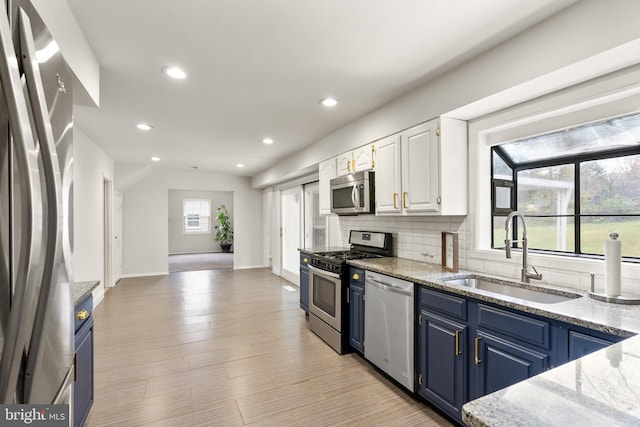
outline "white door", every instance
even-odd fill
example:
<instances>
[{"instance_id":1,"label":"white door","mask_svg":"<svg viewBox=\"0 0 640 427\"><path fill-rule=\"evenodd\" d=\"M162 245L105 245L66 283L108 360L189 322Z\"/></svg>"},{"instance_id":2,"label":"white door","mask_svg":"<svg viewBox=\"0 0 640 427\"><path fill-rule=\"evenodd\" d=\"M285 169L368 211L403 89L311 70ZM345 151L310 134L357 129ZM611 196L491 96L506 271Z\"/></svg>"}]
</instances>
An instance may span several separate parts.
<instances>
[{"instance_id":1,"label":"white door","mask_svg":"<svg viewBox=\"0 0 640 427\"><path fill-rule=\"evenodd\" d=\"M122 276L122 229L123 207L123 194L117 191L114 191L114 233L115 231L114 240L114 280L115 284Z\"/></svg>"},{"instance_id":2,"label":"white door","mask_svg":"<svg viewBox=\"0 0 640 427\"><path fill-rule=\"evenodd\" d=\"M103 287L106 288L114 286L113 275L113 246L112 242L113 234L113 215L112 182L104 177L103 184Z\"/></svg>"},{"instance_id":3,"label":"white door","mask_svg":"<svg viewBox=\"0 0 640 427\"><path fill-rule=\"evenodd\" d=\"M281 197L281 233L282 249L281 253L282 265L282 277L298 285L299 283L299 271L300 267L299 258L299 249L302 245L302 235L301 230L303 229L302 220L302 186L298 186L282 190Z\"/></svg>"},{"instance_id":4,"label":"white door","mask_svg":"<svg viewBox=\"0 0 640 427\"><path fill-rule=\"evenodd\" d=\"M376 214L390 214L402 212L400 196L401 190L401 179L400 166L401 158L400 135L392 135L376 143L377 149L375 184Z\"/></svg>"},{"instance_id":5,"label":"white door","mask_svg":"<svg viewBox=\"0 0 640 427\"><path fill-rule=\"evenodd\" d=\"M403 208L407 213L420 212L437 212L439 208L437 201L438 195L438 155L437 146L438 142L436 133L437 125L437 119L401 132L402 144L402 202Z\"/></svg>"}]
</instances>

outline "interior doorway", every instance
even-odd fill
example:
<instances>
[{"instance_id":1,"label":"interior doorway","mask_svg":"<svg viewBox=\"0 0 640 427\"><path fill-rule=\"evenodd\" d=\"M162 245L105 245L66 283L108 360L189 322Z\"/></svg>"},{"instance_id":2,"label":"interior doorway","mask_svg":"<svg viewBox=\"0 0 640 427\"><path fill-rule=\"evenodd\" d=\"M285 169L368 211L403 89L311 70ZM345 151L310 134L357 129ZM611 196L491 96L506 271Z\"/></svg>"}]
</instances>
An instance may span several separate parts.
<instances>
[{"instance_id":1,"label":"interior doorway","mask_svg":"<svg viewBox=\"0 0 640 427\"><path fill-rule=\"evenodd\" d=\"M281 253L282 267L281 276L299 286L299 249L302 244L302 210L303 206L302 186L299 185L294 187L283 189L281 193Z\"/></svg>"},{"instance_id":2,"label":"interior doorway","mask_svg":"<svg viewBox=\"0 0 640 427\"><path fill-rule=\"evenodd\" d=\"M187 271L233 269L235 244L232 239L231 253L224 253L220 241L216 240L216 232L219 226L217 218L218 210L223 205L229 215L232 228L234 224L233 192L184 189L169 189L167 198L168 226L168 243L167 266L169 273L174 273Z\"/></svg>"},{"instance_id":3,"label":"interior doorway","mask_svg":"<svg viewBox=\"0 0 640 427\"><path fill-rule=\"evenodd\" d=\"M113 198L112 181L104 177L103 182L103 235L103 248L104 260L103 264L104 268L103 274L104 280L103 285L105 289L113 286L113 247L112 243L113 235Z\"/></svg>"}]
</instances>

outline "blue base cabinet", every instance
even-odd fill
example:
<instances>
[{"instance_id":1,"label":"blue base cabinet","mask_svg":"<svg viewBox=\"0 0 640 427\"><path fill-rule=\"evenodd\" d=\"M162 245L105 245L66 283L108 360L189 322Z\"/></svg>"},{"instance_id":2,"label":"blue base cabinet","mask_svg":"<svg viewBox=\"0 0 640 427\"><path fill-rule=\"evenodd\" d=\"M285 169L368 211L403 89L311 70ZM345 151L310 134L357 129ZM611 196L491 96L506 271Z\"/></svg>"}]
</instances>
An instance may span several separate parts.
<instances>
[{"instance_id":1,"label":"blue base cabinet","mask_svg":"<svg viewBox=\"0 0 640 427\"><path fill-rule=\"evenodd\" d=\"M351 346L357 351L364 354L364 310L365 298L364 275L364 270L352 267L350 267L348 298L349 308L349 341Z\"/></svg>"},{"instance_id":2,"label":"blue base cabinet","mask_svg":"<svg viewBox=\"0 0 640 427\"><path fill-rule=\"evenodd\" d=\"M309 267L308 269L309 255L302 253L300 255L300 307L308 316L309 310Z\"/></svg>"},{"instance_id":3,"label":"blue base cabinet","mask_svg":"<svg viewBox=\"0 0 640 427\"><path fill-rule=\"evenodd\" d=\"M93 338L94 326L92 314L93 298L90 296L85 299L76 305L75 310L75 372L73 395L74 403L73 407L74 413L74 427L79 427L84 425L94 400L94 342Z\"/></svg>"},{"instance_id":4,"label":"blue base cabinet","mask_svg":"<svg viewBox=\"0 0 640 427\"><path fill-rule=\"evenodd\" d=\"M549 366L549 356L539 352L496 337L478 330L474 340L474 391L471 398L477 398L509 386L545 371Z\"/></svg>"},{"instance_id":5,"label":"blue base cabinet","mask_svg":"<svg viewBox=\"0 0 640 427\"><path fill-rule=\"evenodd\" d=\"M455 419L461 419L461 407L465 403L467 395L467 350L468 328L466 324L456 320L445 318L420 306L418 332L418 370L417 391L419 395L430 401Z\"/></svg>"},{"instance_id":6,"label":"blue base cabinet","mask_svg":"<svg viewBox=\"0 0 640 427\"><path fill-rule=\"evenodd\" d=\"M416 394L461 423L461 409L464 403L512 385L566 362L571 361L620 341L624 338L473 299L420 286L417 288L416 353Z\"/></svg>"}]
</instances>

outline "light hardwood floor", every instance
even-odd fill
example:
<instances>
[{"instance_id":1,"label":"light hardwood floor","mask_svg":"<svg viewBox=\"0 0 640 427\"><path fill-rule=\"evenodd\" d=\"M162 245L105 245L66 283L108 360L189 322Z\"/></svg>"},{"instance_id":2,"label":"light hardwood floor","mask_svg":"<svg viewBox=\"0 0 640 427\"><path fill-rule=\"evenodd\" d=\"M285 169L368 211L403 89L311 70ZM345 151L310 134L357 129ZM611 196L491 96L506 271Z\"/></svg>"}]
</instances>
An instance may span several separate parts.
<instances>
[{"instance_id":1,"label":"light hardwood floor","mask_svg":"<svg viewBox=\"0 0 640 427\"><path fill-rule=\"evenodd\" d=\"M283 287L289 283L265 269L184 272L163 276L122 280L106 294L105 299L94 311L95 331L95 401L87 422L87 426L236 426L249 425L278 426L375 426L450 426L449 422L427 406L414 400L360 357L354 354L340 356L310 331L304 314L299 308L297 287L292 293Z\"/></svg>"}]
</instances>

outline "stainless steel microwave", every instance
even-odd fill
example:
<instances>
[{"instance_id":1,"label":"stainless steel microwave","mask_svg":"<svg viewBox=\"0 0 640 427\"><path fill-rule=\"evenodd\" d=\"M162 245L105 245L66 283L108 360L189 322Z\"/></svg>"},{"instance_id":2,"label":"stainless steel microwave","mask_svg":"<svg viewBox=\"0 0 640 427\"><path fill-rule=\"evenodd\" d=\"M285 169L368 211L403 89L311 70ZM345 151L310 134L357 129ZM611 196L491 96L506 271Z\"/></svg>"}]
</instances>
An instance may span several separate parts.
<instances>
[{"instance_id":1,"label":"stainless steel microwave","mask_svg":"<svg viewBox=\"0 0 640 427\"><path fill-rule=\"evenodd\" d=\"M375 212L374 189L374 181L375 173L372 171L362 171L336 178L330 180L330 196L331 212L341 215L352 215Z\"/></svg>"}]
</instances>

